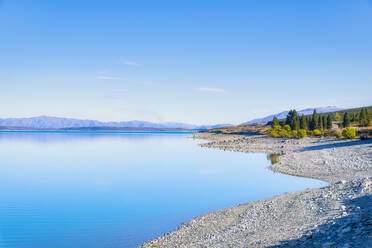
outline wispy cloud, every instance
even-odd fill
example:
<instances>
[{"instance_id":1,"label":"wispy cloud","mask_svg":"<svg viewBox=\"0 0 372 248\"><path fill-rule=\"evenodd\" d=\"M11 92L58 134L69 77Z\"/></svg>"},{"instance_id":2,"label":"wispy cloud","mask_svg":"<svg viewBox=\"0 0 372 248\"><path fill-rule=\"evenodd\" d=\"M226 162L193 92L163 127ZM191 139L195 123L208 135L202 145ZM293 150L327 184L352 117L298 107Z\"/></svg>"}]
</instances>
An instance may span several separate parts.
<instances>
[{"instance_id":1,"label":"wispy cloud","mask_svg":"<svg viewBox=\"0 0 372 248\"><path fill-rule=\"evenodd\" d=\"M110 72L109 70L105 69L106 70L97 71L97 74L106 74Z\"/></svg>"},{"instance_id":2,"label":"wispy cloud","mask_svg":"<svg viewBox=\"0 0 372 248\"><path fill-rule=\"evenodd\" d=\"M123 93L128 91L128 89L122 88L120 89L113 89L112 92L119 93Z\"/></svg>"},{"instance_id":3,"label":"wispy cloud","mask_svg":"<svg viewBox=\"0 0 372 248\"><path fill-rule=\"evenodd\" d=\"M109 92L105 97L106 98L114 100L121 100L126 98L126 94L128 91L128 89L122 88L120 89L114 89Z\"/></svg>"},{"instance_id":4,"label":"wispy cloud","mask_svg":"<svg viewBox=\"0 0 372 248\"><path fill-rule=\"evenodd\" d=\"M201 87L202 88L198 88L195 90L206 92L222 93L223 93L227 92L223 89L219 88L215 88Z\"/></svg>"},{"instance_id":5,"label":"wispy cloud","mask_svg":"<svg viewBox=\"0 0 372 248\"><path fill-rule=\"evenodd\" d=\"M124 64L130 66L139 66L141 65L137 63L132 61L125 60L121 62Z\"/></svg>"},{"instance_id":6,"label":"wispy cloud","mask_svg":"<svg viewBox=\"0 0 372 248\"><path fill-rule=\"evenodd\" d=\"M106 76L96 76L96 79L103 80L127 80L124 78L116 77Z\"/></svg>"}]
</instances>

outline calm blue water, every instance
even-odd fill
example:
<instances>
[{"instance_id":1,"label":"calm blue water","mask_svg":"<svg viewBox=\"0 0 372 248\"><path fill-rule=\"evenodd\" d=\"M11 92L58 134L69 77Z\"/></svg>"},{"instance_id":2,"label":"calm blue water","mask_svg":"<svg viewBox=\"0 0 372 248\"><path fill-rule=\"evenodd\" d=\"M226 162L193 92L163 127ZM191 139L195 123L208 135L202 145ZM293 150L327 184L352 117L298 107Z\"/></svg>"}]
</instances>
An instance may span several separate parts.
<instances>
[{"instance_id":1,"label":"calm blue water","mask_svg":"<svg viewBox=\"0 0 372 248\"><path fill-rule=\"evenodd\" d=\"M266 158L266 154L245 154L198 147L196 144L201 142L188 138L189 134L138 134L48 133L0 133L0 247L8 248L27 247L47 248L61 247L65 248L74 247L133 247L173 229L191 218L211 211L306 188L324 186L323 182L273 173L267 169L269 162Z\"/></svg>"}]
</instances>

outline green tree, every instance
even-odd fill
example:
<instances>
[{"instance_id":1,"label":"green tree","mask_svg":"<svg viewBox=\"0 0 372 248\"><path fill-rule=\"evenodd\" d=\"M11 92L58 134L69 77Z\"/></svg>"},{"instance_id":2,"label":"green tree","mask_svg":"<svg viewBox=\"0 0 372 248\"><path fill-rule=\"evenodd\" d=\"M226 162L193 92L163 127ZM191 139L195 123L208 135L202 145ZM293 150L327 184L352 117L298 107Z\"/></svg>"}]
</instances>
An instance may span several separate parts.
<instances>
[{"instance_id":1,"label":"green tree","mask_svg":"<svg viewBox=\"0 0 372 248\"><path fill-rule=\"evenodd\" d=\"M307 129L310 130L311 130L311 128L312 116L308 116L304 118L306 118L307 125Z\"/></svg>"},{"instance_id":2,"label":"green tree","mask_svg":"<svg viewBox=\"0 0 372 248\"><path fill-rule=\"evenodd\" d=\"M336 111L333 115L333 120L337 122L341 121L341 115L337 112Z\"/></svg>"},{"instance_id":3,"label":"green tree","mask_svg":"<svg viewBox=\"0 0 372 248\"><path fill-rule=\"evenodd\" d=\"M369 114L367 108L362 108L360 113L359 116L359 120L360 126L364 126L362 127L368 126L370 121L369 118Z\"/></svg>"},{"instance_id":4,"label":"green tree","mask_svg":"<svg viewBox=\"0 0 372 248\"><path fill-rule=\"evenodd\" d=\"M293 117L293 112L292 111L294 110L290 110L287 115L286 117L285 124L286 125L290 125Z\"/></svg>"},{"instance_id":5,"label":"green tree","mask_svg":"<svg viewBox=\"0 0 372 248\"><path fill-rule=\"evenodd\" d=\"M315 109L314 109L310 124L310 129L313 130L317 129L318 127L318 115Z\"/></svg>"},{"instance_id":6,"label":"green tree","mask_svg":"<svg viewBox=\"0 0 372 248\"><path fill-rule=\"evenodd\" d=\"M290 110L287 115L286 119L285 124L290 126L292 128L290 129L297 130L299 128L299 124L298 115L296 110ZM298 128L297 126L298 123Z\"/></svg>"},{"instance_id":7,"label":"green tree","mask_svg":"<svg viewBox=\"0 0 372 248\"><path fill-rule=\"evenodd\" d=\"M332 118L330 114L327 116L327 126L326 124L327 128L327 129L331 129L332 127Z\"/></svg>"},{"instance_id":8,"label":"green tree","mask_svg":"<svg viewBox=\"0 0 372 248\"><path fill-rule=\"evenodd\" d=\"M348 128L350 127L346 128L342 131L342 136L347 139L352 139L356 137L356 132L354 128Z\"/></svg>"},{"instance_id":9,"label":"green tree","mask_svg":"<svg viewBox=\"0 0 372 248\"><path fill-rule=\"evenodd\" d=\"M306 116L302 114L300 122L300 128L303 129L307 130L308 126L307 124L307 120Z\"/></svg>"},{"instance_id":10,"label":"green tree","mask_svg":"<svg viewBox=\"0 0 372 248\"><path fill-rule=\"evenodd\" d=\"M323 125L323 129L327 129L327 116L325 115L322 116Z\"/></svg>"},{"instance_id":11,"label":"green tree","mask_svg":"<svg viewBox=\"0 0 372 248\"><path fill-rule=\"evenodd\" d=\"M272 121L272 127L277 126L279 125L279 121L277 117L275 115Z\"/></svg>"},{"instance_id":12,"label":"green tree","mask_svg":"<svg viewBox=\"0 0 372 248\"><path fill-rule=\"evenodd\" d=\"M357 114L353 113L352 112L351 117L350 119L352 123L356 121L356 115Z\"/></svg>"},{"instance_id":13,"label":"green tree","mask_svg":"<svg viewBox=\"0 0 372 248\"><path fill-rule=\"evenodd\" d=\"M350 116L348 112L347 111L344 115L343 120L343 126L345 127L349 127L350 125Z\"/></svg>"},{"instance_id":14,"label":"green tree","mask_svg":"<svg viewBox=\"0 0 372 248\"><path fill-rule=\"evenodd\" d=\"M293 130L299 130L300 128L300 119L297 115L292 121L292 125L291 126Z\"/></svg>"},{"instance_id":15,"label":"green tree","mask_svg":"<svg viewBox=\"0 0 372 248\"><path fill-rule=\"evenodd\" d=\"M369 124L371 120L370 115L367 108L365 108L366 122L367 123L366 126L369 126Z\"/></svg>"},{"instance_id":16,"label":"green tree","mask_svg":"<svg viewBox=\"0 0 372 248\"><path fill-rule=\"evenodd\" d=\"M323 123L322 116L319 116L318 119L318 128L321 130L323 130Z\"/></svg>"}]
</instances>

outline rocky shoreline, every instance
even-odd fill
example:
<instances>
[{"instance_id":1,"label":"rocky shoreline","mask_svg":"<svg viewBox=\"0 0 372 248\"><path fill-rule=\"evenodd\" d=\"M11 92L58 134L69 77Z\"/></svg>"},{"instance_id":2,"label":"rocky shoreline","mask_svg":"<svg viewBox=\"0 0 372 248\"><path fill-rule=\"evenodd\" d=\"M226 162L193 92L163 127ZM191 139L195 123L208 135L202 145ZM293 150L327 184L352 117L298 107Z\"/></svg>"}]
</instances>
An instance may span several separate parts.
<instances>
[{"instance_id":1,"label":"rocky shoreline","mask_svg":"<svg viewBox=\"0 0 372 248\"><path fill-rule=\"evenodd\" d=\"M200 144L204 147L243 152L262 152L280 154L278 162L270 166L270 170L291 175L318 179L328 182L329 186L318 189L313 189L287 194L210 213L193 219L183 224L178 229L146 243L140 247L372 247L372 141L346 140L338 140L331 138L279 139L261 135L246 136L242 135L194 134L194 138L207 140L211 142Z\"/></svg>"}]
</instances>

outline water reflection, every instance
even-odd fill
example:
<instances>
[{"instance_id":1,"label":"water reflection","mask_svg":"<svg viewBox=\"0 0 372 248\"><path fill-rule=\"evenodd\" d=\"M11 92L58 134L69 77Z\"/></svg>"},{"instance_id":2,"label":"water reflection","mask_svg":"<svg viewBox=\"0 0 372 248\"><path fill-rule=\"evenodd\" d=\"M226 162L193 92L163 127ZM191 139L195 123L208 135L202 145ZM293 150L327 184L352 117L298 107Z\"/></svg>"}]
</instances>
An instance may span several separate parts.
<instances>
[{"instance_id":1,"label":"water reflection","mask_svg":"<svg viewBox=\"0 0 372 248\"><path fill-rule=\"evenodd\" d=\"M203 142L190 139L188 134L140 134L50 133L0 133L0 248L21 248L36 247L40 248L61 247L65 248L86 247L135 247L145 241L170 231L191 218L216 210L293 191L325 185L319 181L274 173L267 168L266 154L258 153L245 154L198 147L197 143Z\"/></svg>"},{"instance_id":2,"label":"water reflection","mask_svg":"<svg viewBox=\"0 0 372 248\"><path fill-rule=\"evenodd\" d=\"M179 138L180 135L190 136L192 133L184 132L161 132L163 133L155 132L70 132L65 132L61 131L51 132L25 131L21 132L11 131L0 131L0 140L5 139L7 142L12 141L21 141L25 142L26 141L35 143L62 143L79 140L82 141L92 141L102 139L108 139L119 140L125 137L126 140L131 140L136 141L140 139L144 140L155 139L161 138L165 136L170 139L175 138Z\"/></svg>"}]
</instances>

